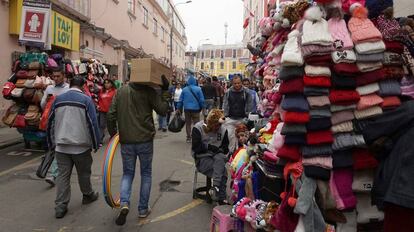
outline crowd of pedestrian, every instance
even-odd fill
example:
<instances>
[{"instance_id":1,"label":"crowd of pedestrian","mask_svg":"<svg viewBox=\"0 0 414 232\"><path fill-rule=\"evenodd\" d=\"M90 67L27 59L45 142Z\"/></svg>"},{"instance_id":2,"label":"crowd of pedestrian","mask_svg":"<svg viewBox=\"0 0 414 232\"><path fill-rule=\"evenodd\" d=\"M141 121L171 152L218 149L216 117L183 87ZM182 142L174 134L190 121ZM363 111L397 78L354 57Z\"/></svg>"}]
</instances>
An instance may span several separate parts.
<instances>
[{"instance_id":1,"label":"crowd of pedestrian","mask_svg":"<svg viewBox=\"0 0 414 232\"><path fill-rule=\"evenodd\" d=\"M141 181L138 213L140 218L145 218L150 214L151 210L148 204L151 190L155 127L153 111L157 113L158 121L158 130L166 132L171 116L176 113L185 118L186 143L191 143L192 155L198 170L213 179L212 196L220 203L225 203L227 176L225 165L230 151L234 151L239 146L235 131L235 127L256 111L259 98L257 86L248 79L242 79L239 75L232 78L231 83L219 81L217 77L197 78L191 70L187 71L186 82L170 81L163 75L160 89L137 83L127 83L122 86L115 76L105 78L103 87L100 91L98 105L84 91L85 79L76 76L67 81L64 71L56 70L53 74L55 85L47 87L40 106L45 107L48 101L53 101L49 116L47 131L48 147L55 152L55 158L46 181L54 187L56 183L55 218L63 218L67 212L71 194L70 179L73 167L76 167L80 189L83 195L82 204L88 204L97 200L99 195L92 187L91 180L92 152L96 152L104 143L106 129L111 137L119 133L123 170L120 192L120 211L115 221L117 225L123 225L130 210L130 200L137 159L139 159Z\"/></svg>"}]
</instances>

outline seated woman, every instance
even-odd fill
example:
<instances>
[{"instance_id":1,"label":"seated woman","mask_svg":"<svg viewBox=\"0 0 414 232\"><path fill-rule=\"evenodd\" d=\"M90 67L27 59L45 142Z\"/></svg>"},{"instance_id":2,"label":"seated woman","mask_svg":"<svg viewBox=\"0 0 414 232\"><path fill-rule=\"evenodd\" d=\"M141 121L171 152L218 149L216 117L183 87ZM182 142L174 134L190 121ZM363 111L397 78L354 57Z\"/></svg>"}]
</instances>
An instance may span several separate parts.
<instances>
[{"instance_id":1,"label":"seated woman","mask_svg":"<svg viewBox=\"0 0 414 232\"><path fill-rule=\"evenodd\" d=\"M212 199L220 203L224 203L226 196L226 191L227 173L225 165L227 160L227 155L229 152L229 145L228 132L222 125L224 122L224 115L222 111L217 109L212 109L208 115L205 121L201 121L195 124L192 130L192 155L195 160L197 170L203 174L213 179L212 195Z\"/></svg>"}]
</instances>

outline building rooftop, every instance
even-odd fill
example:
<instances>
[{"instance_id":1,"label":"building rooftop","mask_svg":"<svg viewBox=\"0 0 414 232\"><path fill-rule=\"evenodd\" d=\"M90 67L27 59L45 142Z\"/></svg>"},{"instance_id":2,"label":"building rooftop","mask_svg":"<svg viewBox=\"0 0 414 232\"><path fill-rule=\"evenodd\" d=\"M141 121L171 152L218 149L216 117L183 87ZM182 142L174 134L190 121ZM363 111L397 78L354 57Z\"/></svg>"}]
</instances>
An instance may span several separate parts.
<instances>
[{"instance_id":1,"label":"building rooftop","mask_svg":"<svg viewBox=\"0 0 414 232\"><path fill-rule=\"evenodd\" d=\"M209 50L226 49L232 49L245 48L243 44L244 43L238 43L236 44L231 44L221 45L205 44L201 45L198 49L199 50Z\"/></svg>"}]
</instances>

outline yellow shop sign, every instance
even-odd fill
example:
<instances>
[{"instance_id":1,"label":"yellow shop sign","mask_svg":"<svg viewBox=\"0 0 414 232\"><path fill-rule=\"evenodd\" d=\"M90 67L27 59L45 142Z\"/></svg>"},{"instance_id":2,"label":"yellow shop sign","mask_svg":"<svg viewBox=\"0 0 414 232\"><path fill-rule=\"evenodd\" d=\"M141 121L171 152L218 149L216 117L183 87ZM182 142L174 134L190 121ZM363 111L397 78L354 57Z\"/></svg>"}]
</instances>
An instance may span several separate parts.
<instances>
[{"instance_id":1,"label":"yellow shop sign","mask_svg":"<svg viewBox=\"0 0 414 232\"><path fill-rule=\"evenodd\" d=\"M52 41L52 45L76 51L79 51L79 44L80 24L54 11L52 11L51 23Z\"/></svg>"}]
</instances>

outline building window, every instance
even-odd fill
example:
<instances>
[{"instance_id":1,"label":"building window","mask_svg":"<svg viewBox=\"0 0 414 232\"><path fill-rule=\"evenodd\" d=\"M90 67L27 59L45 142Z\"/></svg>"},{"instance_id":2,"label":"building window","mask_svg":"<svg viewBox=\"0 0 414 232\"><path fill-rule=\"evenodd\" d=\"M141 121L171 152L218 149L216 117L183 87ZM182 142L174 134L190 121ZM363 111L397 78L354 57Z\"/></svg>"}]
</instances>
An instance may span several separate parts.
<instances>
[{"instance_id":1,"label":"building window","mask_svg":"<svg viewBox=\"0 0 414 232\"><path fill-rule=\"evenodd\" d=\"M224 69L224 62L220 62L220 69Z\"/></svg>"},{"instance_id":2,"label":"building window","mask_svg":"<svg viewBox=\"0 0 414 232\"><path fill-rule=\"evenodd\" d=\"M202 51L201 54L201 59L204 59L204 51Z\"/></svg>"},{"instance_id":3,"label":"building window","mask_svg":"<svg viewBox=\"0 0 414 232\"><path fill-rule=\"evenodd\" d=\"M221 50L220 52L220 56L223 60L224 56L224 50Z\"/></svg>"},{"instance_id":4,"label":"building window","mask_svg":"<svg viewBox=\"0 0 414 232\"><path fill-rule=\"evenodd\" d=\"M135 0L128 0L128 11L133 14L135 14Z\"/></svg>"},{"instance_id":5,"label":"building window","mask_svg":"<svg viewBox=\"0 0 414 232\"><path fill-rule=\"evenodd\" d=\"M148 11L144 6L143 9L143 18L144 16L143 20L143 24L147 27L148 27Z\"/></svg>"},{"instance_id":6,"label":"building window","mask_svg":"<svg viewBox=\"0 0 414 232\"><path fill-rule=\"evenodd\" d=\"M154 24L153 33L156 35L158 35L158 23L156 19L154 17L153 21L154 19Z\"/></svg>"},{"instance_id":7,"label":"building window","mask_svg":"<svg viewBox=\"0 0 414 232\"><path fill-rule=\"evenodd\" d=\"M214 50L212 50L210 54L210 58L213 59L214 59Z\"/></svg>"},{"instance_id":8,"label":"building window","mask_svg":"<svg viewBox=\"0 0 414 232\"><path fill-rule=\"evenodd\" d=\"M205 63L201 62L200 67L202 69L204 69L204 64Z\"/></svg>"},{"instance_id":9,"label":"building window","mask_svg":"<svg viewBox=\"0 0 414 232\"><path fill-rule=\"evenodd\" d=\"M232 64L232 69L236 69L237 65L236 61L233 61Z\"/></svg>"},{"instance_id":10,"label":"building window","mask_svg":"<svg viewBox=\"0 0 414 232\"><path fill-rule=\"evenodd\" d=\"M165 31L164 27L161 26L161 41L164 41L165 39Z\"/></svg>"},{"instance_id":11,"label":"building window","mask_svg":"<svg viewBox=\"0 0 414 232\"><path fill-rule=\"evenodd\" d=\"M237 54L237 50L235 49L233 49L232 53L232 57L235 58L236 58Z\"/></svg>"},{"instance_id":12,"label":"building window","mask_svg":"<svg viewBox=\"0 0 414 232\"><path fill-rule=\"evenodd\" d=\"M210 69L213 70L214 70L214 62L211 62L210 65Z\"/></svg>"}]
</instances>

